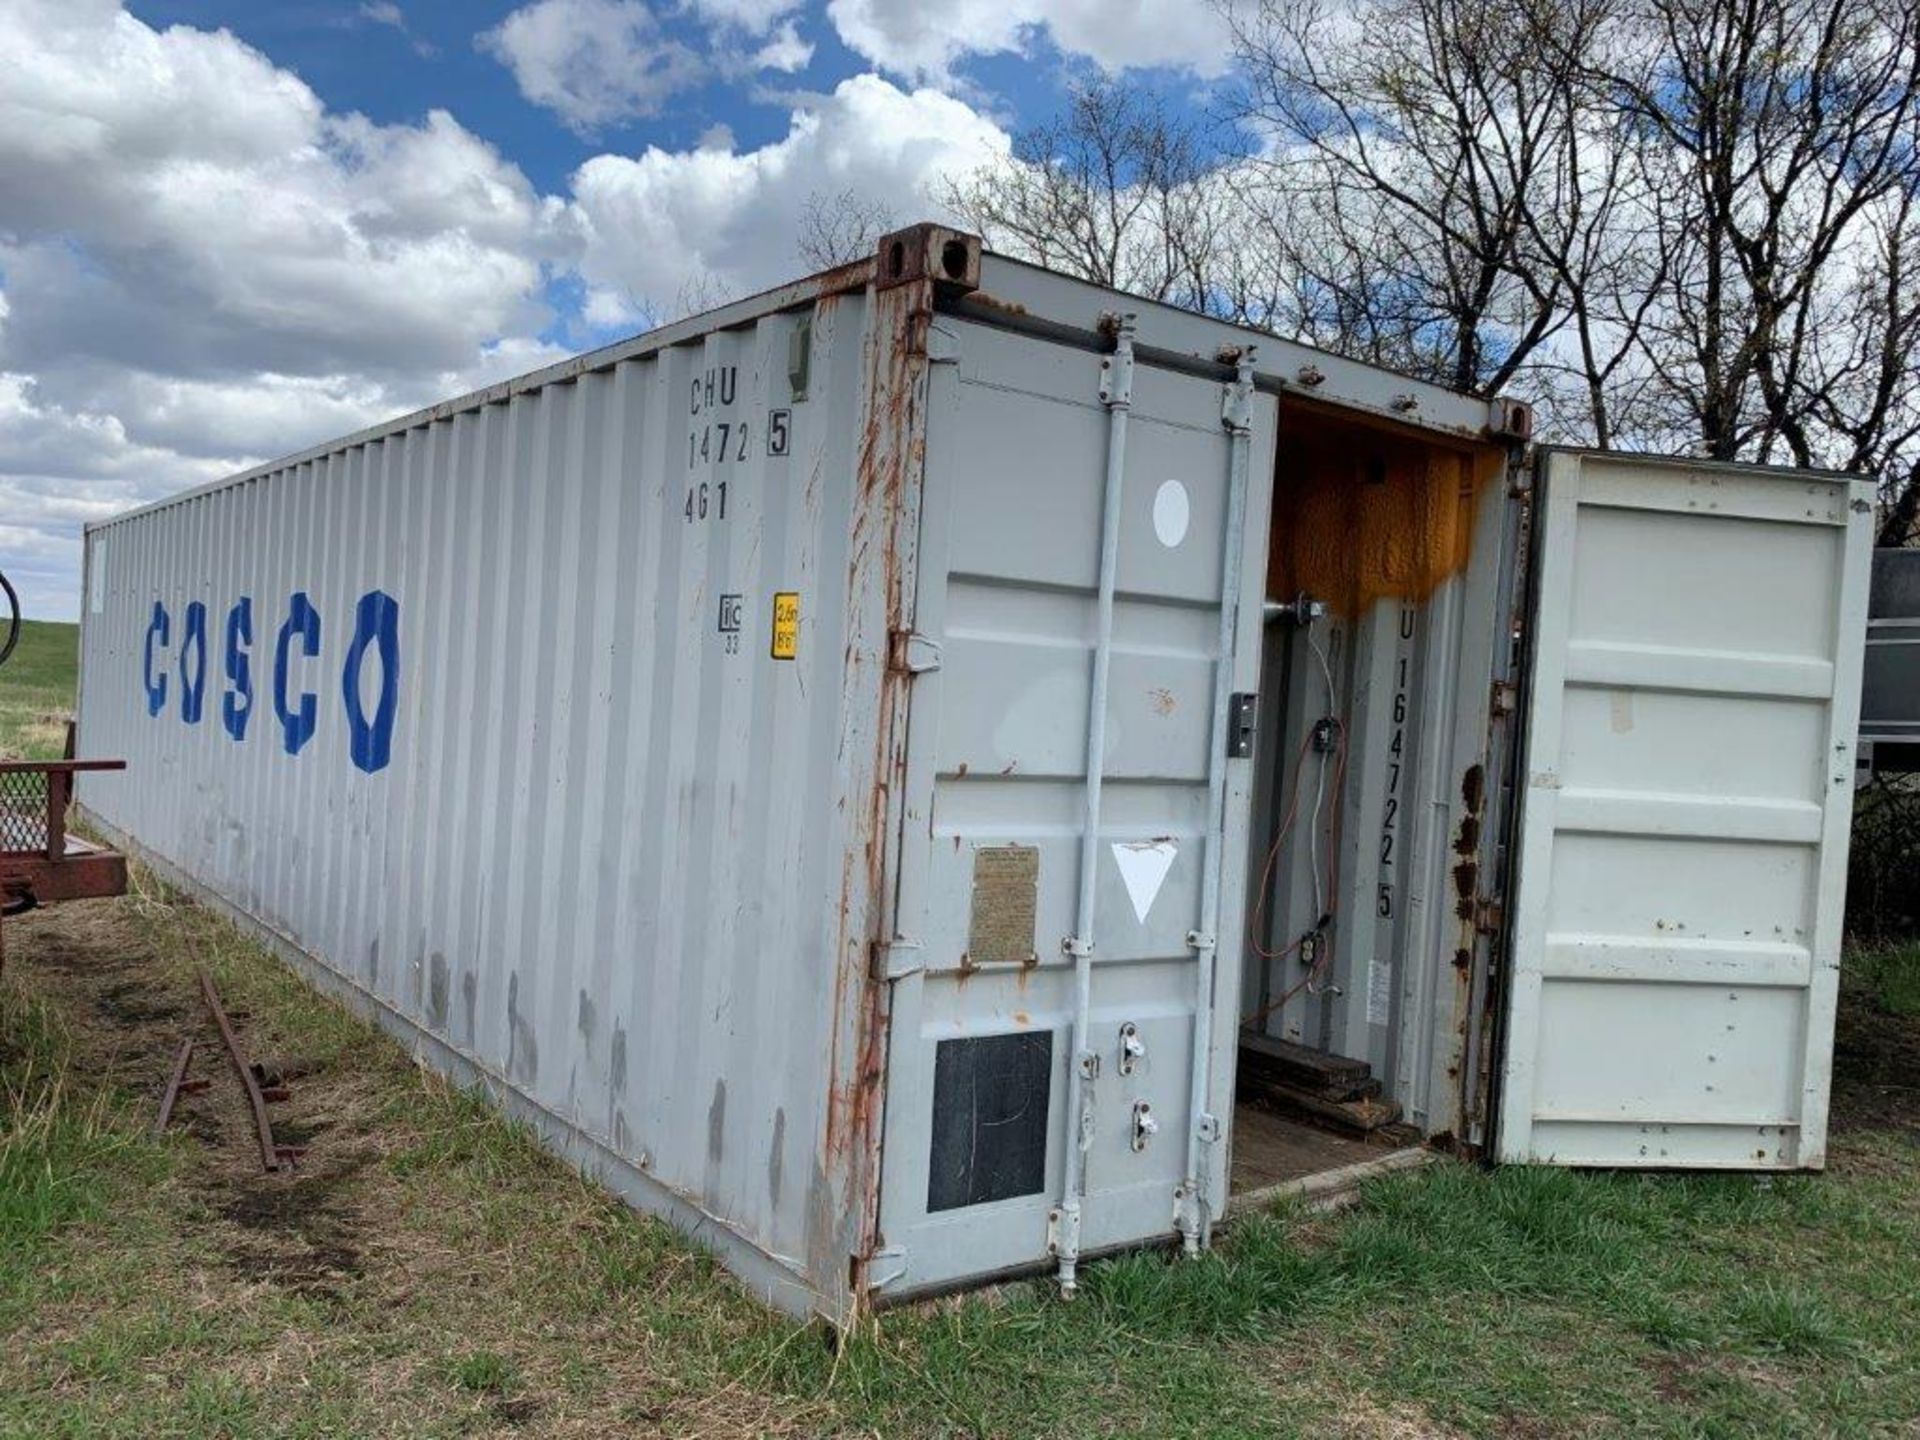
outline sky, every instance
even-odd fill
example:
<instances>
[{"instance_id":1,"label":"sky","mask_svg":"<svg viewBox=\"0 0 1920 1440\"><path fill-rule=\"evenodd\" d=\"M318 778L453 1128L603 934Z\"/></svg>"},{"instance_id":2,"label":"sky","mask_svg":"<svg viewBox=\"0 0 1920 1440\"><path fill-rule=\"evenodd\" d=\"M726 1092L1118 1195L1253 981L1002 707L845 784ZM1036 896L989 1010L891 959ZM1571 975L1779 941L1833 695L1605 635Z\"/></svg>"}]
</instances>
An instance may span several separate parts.
<instances>
[{"instance_id":1,"label":"sky","mask_svg":"<svg viewBox=\"0 0 1920 1440\"><path fill-rule=\"evenodd\" d=\"M77 618L82 524L634 332L683 311L689 297L747 293L803 272L794 239L809 197L848 192L885 204L900 223L937 216L942 182L1008 160L1013 134L1054 114L1073 83L1106 73L1201 108L1228 66L1224 25L1204 0L534 0L0 0L0 561L32 617Z\"/></svg>"}]
</instances>

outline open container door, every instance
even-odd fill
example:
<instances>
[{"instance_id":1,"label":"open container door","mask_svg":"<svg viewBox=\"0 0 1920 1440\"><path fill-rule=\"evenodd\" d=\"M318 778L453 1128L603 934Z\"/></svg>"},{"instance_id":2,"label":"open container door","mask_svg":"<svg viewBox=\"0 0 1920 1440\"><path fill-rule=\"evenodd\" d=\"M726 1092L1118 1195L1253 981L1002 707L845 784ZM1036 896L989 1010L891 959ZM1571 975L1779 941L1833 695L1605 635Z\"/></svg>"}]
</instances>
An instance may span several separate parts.
<instances>
[{"instance_id":1,"label":"open container door","mask_svg":"<svg viewBox=\"0 0 1920 1440\"><path fill-rule=\"evenodd\" d=\"M1581 1165L1765 1169L1823 1165L1871 540L1870 483L1817 473L1550 450L1539 459L1526 720L1496 1156L1503 1160Z\"/></svg>"}]
</instances>

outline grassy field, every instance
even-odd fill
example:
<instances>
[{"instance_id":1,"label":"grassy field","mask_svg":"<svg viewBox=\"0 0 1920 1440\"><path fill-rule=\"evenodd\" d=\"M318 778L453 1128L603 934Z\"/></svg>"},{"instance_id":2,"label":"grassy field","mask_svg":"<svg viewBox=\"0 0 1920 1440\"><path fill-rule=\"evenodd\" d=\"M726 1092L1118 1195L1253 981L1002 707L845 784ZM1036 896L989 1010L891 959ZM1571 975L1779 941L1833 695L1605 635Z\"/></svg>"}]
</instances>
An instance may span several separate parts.
<instances>
[{"instance_id":1,"label":"grassy field","mask_svg":"<svg viewBox=\"0 0 1920 1440\"><path fill-rule=\"evenodd\" d=\"M72 710L78 651L78 626L72 623L23 621L21 638L14 653L0 670L0 758L43 759L60 757L65 743L65 727Z\"/></svg>"},{"instance_id":2,"label":"grassy field","mask_svg":"<svg viewBox=\"0 0 1920 1440\"><path fill-rule=\"evenodd\" d=\"M1850 965L1837 1063L1832 1170L1823 1177L1638 1177L1441 1165L1377 1182L1342 1216L1284 1212L1235 1224L1215 1253L1193 1264L1150 1254L1094 1264L1071 1306L1037 1283L891 1314L836 1352L819 1332L767 1314L696 1248L576 1177L482 1104L416 1069L397 1046L314 994L226 925L139 875L135 894L9 921L0 996L0 1436L446 1436L503 1435L1265 1436L1913 1434L1920 1384L1920 951L1876 948ZM291 1098L273 1108L279 1138L310 1148L290 1174L262 1175L243 1102L193 989L195 957L213 972L250 1050L288 1078ZM166 1137L149 1130L175 1046L191 1033L208 1092L186 1098Z\"/></svg>"}]
</instances>

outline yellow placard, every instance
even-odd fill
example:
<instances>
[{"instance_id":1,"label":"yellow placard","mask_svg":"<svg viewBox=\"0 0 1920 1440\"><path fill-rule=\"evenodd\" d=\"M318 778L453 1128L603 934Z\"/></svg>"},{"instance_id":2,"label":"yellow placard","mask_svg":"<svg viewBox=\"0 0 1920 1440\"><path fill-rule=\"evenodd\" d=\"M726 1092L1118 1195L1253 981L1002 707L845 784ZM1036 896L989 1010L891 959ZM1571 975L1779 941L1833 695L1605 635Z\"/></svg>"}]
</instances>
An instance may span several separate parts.
<instances>
[{"instance_id":1,"label":"yellow placard","mask_svg":"<svg viewBox=\"0 0 1920 1440\"><path fill-rule=\"evenodd\" d=\"M777 660L794 660L797 655L800 619L800 596L798 592L776 592L773 599L771 642L771 657Z\"/></svg>"}]
</instances>

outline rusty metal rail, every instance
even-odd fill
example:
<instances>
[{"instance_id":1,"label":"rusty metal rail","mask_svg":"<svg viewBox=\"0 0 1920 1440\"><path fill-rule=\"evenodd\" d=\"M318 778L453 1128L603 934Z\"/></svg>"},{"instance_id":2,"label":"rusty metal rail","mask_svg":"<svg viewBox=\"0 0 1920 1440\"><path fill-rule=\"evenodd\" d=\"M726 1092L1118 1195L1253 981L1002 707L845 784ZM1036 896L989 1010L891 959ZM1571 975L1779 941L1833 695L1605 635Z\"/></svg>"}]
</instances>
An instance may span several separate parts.
<instances>
[{"instance_id":1,"label":"rusty metal rail","mask_svg":"<svg viewBox=\"0 0 1920 1440\"><path fill-rule=\"evenodd\" d=\"M193 1093L206 1087L206 1081L188 1081L186 1077L195 1049L195 1040L188 1038L182 1042L153 1127L153 1133L156 1137L164 1133L169 1124L179 1095L183 1093Z\"/></svg>"},{"instance_id":2,"label":"rusty metal rail","mask_svg":"<svg viewBox=\"0 0 1920 1440\"><path fill-rule=\"evenodd\" d=\"M295 1148L279 1146L275 1142L264 1096L257 1075L244 1054L209 974L203 967L198 974L202 994L218 1028L234 1068L246 1092L259 1142L264 1170L272 1172L293 1161L299 1152Z\"/></svg>"}]
</instances>

